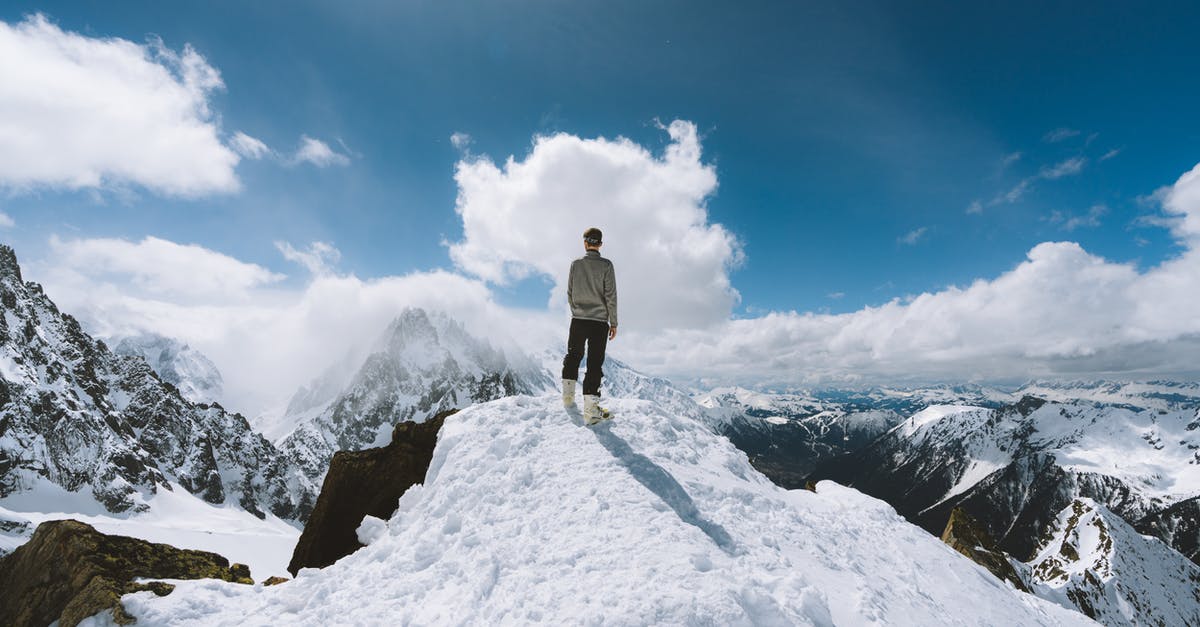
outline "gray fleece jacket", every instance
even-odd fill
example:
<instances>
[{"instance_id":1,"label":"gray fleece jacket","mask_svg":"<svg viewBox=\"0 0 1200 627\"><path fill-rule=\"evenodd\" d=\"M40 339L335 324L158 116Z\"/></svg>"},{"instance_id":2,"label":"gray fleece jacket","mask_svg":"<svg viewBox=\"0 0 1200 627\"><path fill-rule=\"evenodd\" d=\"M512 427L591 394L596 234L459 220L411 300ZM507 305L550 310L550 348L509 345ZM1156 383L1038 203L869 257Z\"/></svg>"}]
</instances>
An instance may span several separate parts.
<instances>
[{"instance_id":1,"label":"gray fleece jacket","mask_svg":"<svg viewBox=\"0 0 1200 627\"><path fill-rule=\"evenodd\" d=\"M613 327L617 327L617 296L614 266L611 261L601 256L598 251L588 250L584 256L573 261L570 268L567 290L567 298L574 318L606 322Z\"/></svg>"}]
</instances>

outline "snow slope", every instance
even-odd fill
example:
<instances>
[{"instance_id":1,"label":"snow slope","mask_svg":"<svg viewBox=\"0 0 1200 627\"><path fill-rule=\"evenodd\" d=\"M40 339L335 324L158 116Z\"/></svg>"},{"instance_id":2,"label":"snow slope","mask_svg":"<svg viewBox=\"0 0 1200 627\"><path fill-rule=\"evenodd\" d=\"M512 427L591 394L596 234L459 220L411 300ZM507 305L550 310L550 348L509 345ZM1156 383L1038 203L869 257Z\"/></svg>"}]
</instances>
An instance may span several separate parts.
<instances>
[{"instance_id":1,"label":"snow slope","mask_svg":"<svg viewBox=\"0 0 1200 627\"><path fill-rule=\"evenodd\" d=\"M579 624L844 625L901 624L1048 625L1091 624L1084 616L1015 590L899 516L887 504L831 482L819 483L816 492L782 490L751 468L745 456L696 416L668 410L647 400L607 400L618 419L595 428L582 428L578 412L566 412L555 395L510 397L471 407L446 420L425 483L407 491L385 530L367 524L378 536L369 546L323 570L304 569L296 580L273 587L246 587L213 581L183 582L166 598L140 592L123 598L127 609L144 625L409 624Z\"/></svg>"}]
</instances>

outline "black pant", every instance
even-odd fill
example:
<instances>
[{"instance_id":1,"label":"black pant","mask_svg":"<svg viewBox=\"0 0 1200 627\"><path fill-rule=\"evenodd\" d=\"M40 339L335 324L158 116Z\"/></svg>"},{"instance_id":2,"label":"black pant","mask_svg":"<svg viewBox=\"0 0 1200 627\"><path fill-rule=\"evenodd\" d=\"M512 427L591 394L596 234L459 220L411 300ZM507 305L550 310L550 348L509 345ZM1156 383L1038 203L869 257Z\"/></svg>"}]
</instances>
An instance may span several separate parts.
<instances>
[{"instance_id":1,"label":"black pant","mask_svg":"<svg viewBox=\"0 0 1200 627\"><path fill-rule=\"evenodd\" d=\"M583 395L598 395L602 376L602 371L609 328L606 322L573 318L570 325L567 352L563 362L562 379L577 380L579 367L584 355L585 341L587 345L587 369L583 384Z\"/></svg>"}]
</instances>

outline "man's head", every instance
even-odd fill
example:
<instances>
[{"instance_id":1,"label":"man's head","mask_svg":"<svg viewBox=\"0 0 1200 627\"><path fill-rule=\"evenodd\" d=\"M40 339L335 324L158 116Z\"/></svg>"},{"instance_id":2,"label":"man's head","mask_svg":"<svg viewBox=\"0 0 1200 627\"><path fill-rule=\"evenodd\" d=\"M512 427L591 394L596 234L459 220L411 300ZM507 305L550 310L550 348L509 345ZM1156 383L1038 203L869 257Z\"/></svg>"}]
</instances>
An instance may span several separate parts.
<instances>
[{"instance_id":1,"label":"man's head","mask_svg":"<svg viewBox=\"0 0 1200 627\"><path fill-rule=\"evenodd\" d=\"M602 233L600 229L593 227L586 230L583 234L585 249L591 250L600 248L602 244Z\"/></svg>"}]
</instances>

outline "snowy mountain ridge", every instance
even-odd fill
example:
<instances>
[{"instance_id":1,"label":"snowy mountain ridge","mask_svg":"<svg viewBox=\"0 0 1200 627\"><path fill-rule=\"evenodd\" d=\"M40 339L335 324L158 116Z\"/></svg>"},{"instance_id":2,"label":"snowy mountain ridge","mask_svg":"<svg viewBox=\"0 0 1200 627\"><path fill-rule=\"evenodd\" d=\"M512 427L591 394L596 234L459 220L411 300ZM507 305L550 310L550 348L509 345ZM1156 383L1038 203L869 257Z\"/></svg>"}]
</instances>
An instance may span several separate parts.
<instances>
[{"instance_id":1,"label":"snowy mountain ridge","mask_svg":"<svg viewBox=\"0 0 1200 627\"><path fill-rule=\"evenodd\" d=\"M68 518L84 519L103 530L195 548L219 551L271 569L281 562L270 552L293 542L299 531L293 527L315 500L317 487L240 416L214 404L194 403L183 397L180 388L163 380L140 355L120 355L84 332L75 318L60 311L37 283L24 282L12 248L0 245L0 556L25 543L41 521Z\"/></svg>"},{"instance_id":2,"label":"snowy mountain ridge","mask_svg":"<svg viewBox=\"0 0 1200 627\"><path fill-rule=\"evenodd\" d=\"M1059 514L1037 555L1021 569L1028 586L1038 596L1055 601L1066 607L1077 607L1087 615L1108 626L1150 624L1171 625L1200 624L1200 567L1155 539L1140 535L1123 520L1103 506L1088 498L1077 498Z\"/></svg>"},{"instance_id":3,"label":"snowy mountain ridge","mask_svg":"<svg viewBox=\"0 0 1200 627\"><path fill-rule=\"evenodd\" d=\"M780 490L749 466L744 455L710 428L699 415L681 415L644 400L608 399L619 420L590 430L553 395L512 397L475 405L447 419L424 483L408 489L390 521L365 520L359 535L370 545L322 570L303 569L295 580L271 587L239 587L212 581L183 582L166 598L140 592L124 597L125 607L142 622L158 625L232 625L372 623L383 617L396 624L602 623L606 624L845 625L908 622L959 623L967 616L976 625L1090 625L1085 617L1011 588L933 537L902 520L888 505L832 483L820 483L816 492Z\"/></svg>"},{"instance_id":4,"label":"snowy mountain ridge","mask_svg":"<svg viewBox=\"0 0 1200 627\"><path fill-rule=\"evenodd\" d=\"M1029 585L1038 594L1076 607L1108 624L1127 624L1125 616L1134 624L1156 623L1159 610L1147 602L1160 589L1181 590L1193 585L1193 560L1196 535L1186 507L1200 495L1200 412L1194 409L1154 410L1082 402L1065 404L1027 397L1015 405L995 409L965 406L931 406L913 415L864 448L823 464L812 474L888 499L902 515L935 534L943 530L953 509L960 508L985 528L1007 554L1034 564ZM1070 535L1099 525L1120 541L1098 558L1080 562L1078 545L1088 539ZM1165 612L1200 617L1200 604L1190 602L1190 595ZM1072 565L1077 575L1060 581L1047 573ZM1057 535L1060 558L1046 553L1047 538ZM1187 561L1191 567L1151 569L1145 563L1174 564ZM1089 511L1085 527L1076 523L1084 509ZM1142 537L1133 528L1154 533L1158 538Z\"/></svg>"}]
</instances>

